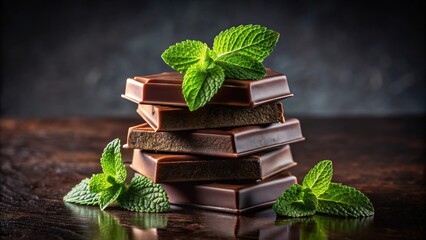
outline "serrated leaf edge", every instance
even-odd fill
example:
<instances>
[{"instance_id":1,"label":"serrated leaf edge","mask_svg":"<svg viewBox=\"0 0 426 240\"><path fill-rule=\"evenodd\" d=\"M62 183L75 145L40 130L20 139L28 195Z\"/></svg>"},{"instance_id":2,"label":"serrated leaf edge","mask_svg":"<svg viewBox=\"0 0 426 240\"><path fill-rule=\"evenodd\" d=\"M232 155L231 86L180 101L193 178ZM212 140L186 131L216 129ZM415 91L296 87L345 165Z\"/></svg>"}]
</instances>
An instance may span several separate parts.
<instances>
[{"instance_id":1,"label":"serrated leaf edge","mask_svg":"<svg viewBox=\"0 0 426 240\"><path fill-rule=\"evenodd\" d=\"M311 189L313 193L317 196L318 196L327 191L331 182L332 177L333 173L332 162L331 160L323 160L315 164L315 165L305 176L302 183L302 187ZM322 189L318 189L316 185L321 179L325 178L324 173L327 174L327 179L328 183L325 184L326 188ZM308 186L308 181L313 184L310 186ZM313 177L315 179L310 179L309 177ZM320 190L322 191L317 191Z\"/></svg>"},{"instance_id":2,"label":"serrated leaf edge","mask_svg":"<svg viewBox=\"0 0 426 240\"><path fill-rule=\"evenodd\" d=\"M126 196L125 194L119 198L117 202L120 206L124 208L132 211L145 212L166 212L170 210L170 205L167 194L161 185L155 183L150 179L141 175L139 175L134 177L131 181L130 185L126 194L135 194L132 196L132 201L136 199L139 201L137 203L133 202L129 200L129 195ZM140 203L149 199L149 207L143 206L141 208ZM158 196L153 200L148 198L153 194ZM141 187L144 193L137 189ZM152 192L153 189L159 190L155 192ZM152 207L154 203L157 207ZM132 190L137 192L133 193ZM160 195L162 197L157 197Z\"/></svg>"},{"instance_id":3,"label":"serrated leaf edge","mask_svg":"<svg viewBox=\"0 0 426 240\"><path fill-rule=\"evenodd\" d=\"M331 215L347 217L366 217L374 215L374 207L371 202L369 198L363 193L357 189L353 187L341 184L342 183L334 183L332 182L331 184L345 188L354 192L357 194L359 194L365 204L367 204L366 206L362 206L350 204L340 201L332 201L329 199L325 199L321 198L321 196L318 197L318 201L321 202L337 203L342 205L348 207L355 209L360 212L356 213L358 214L336 214L336 212L330 212L325 208L326 209L320 208L318 208L318 212ZM348 212L348 210L344 208L336 211L341 211L339 210L343 211ZM341 194L343 193L339 194L337 195L343 195ZM325 193L322 194L326 194L326 191Z\"/></svg>"},{"instance_id":4,"label":"serrated leaf edge","mask_svg":"<svg viewBox=\"0 0 426 240\"><path fill-rule=\"evenodd\" d=\"M249 24L247 25L240 25L236 27L232 27L223 31L222 31L215 37L213 46L213 50L216 52L215 48L216 44L216 39L218 39L223 35L233 31L235 31L240 28L253 28L252 32L255 29L261 29L266 32L268 31L269 32L275 36L270 36L272 37L276 37L276 39L272 47L268 52L267 50L268 54L262 59L257 61L261 62L268 56L271 54L278 41L280 37L279 33L262 26L258 25ZM240 51L246 48L250 47L256 44L251 44L232 51L226 52L221 54L217 53L217 58L231 54L237 51ZM270 39L262 39L263 42ZM228 45L230 41L227 41ZM256 43L257 44L258 44L262 41Z\"/></svg>"},{"instance_id":5,"label":"serrated leaf edge","mask_svg":"<svg viewBox=\"0 0 426 240\"><path fill-rule=\"evenodd\" d=\"M98 204L99 195L95 193L91 193L89 189L89 178L84 178L81 182L77 184L63 197L63 201L71 203L75 203L83 205L94 205ZM81 197L83 197L80 193L78 198L76 198L75 193L78 189L79 188L84 188L87 193L86 195L85 193L85 201L80 201ZM74 193L74 195L70 197L71 193ZM81 190L77 192L81 193ZM88 202L87 199L91 199Z\"/></svg>"}]
</instances>

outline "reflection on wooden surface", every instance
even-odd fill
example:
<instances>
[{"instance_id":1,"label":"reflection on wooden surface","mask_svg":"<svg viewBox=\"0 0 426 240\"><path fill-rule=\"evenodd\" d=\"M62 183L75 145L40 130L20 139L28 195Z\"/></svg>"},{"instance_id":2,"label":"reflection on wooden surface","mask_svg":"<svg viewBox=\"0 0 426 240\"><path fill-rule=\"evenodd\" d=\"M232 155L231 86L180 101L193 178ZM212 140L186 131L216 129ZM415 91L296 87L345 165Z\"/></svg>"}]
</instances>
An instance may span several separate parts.
<instances>
[{"instance_id":1,"label":"reflection on wooden surface","mask_svg":"<svg viewBox=\"0 0 426 240\"><path fill-rule=\"evenodd\" d=\"M236 238L275 239L298 239L303 240L316 239L320 240L327 239L329 235L339 236L340 235L360 235L367 230L373 221L373 217L363 218L347 218L319 215L303 218L278 218L271 208L253 213L249 216L199 210L194 212L198 217L200 226L203 226L202 233L206 236L213 236L219 238ZM71 214L86 223L83 230L85 239L157 239L170 236L167 229L168 219L168 214L149 213L136 213L130 214L130 218L120 219L122 212L115 214L117 212L101 211L98 207L88 206L84 206L65 203L66 207L71 210ZM185 209L178 207L172 207L172 214L185 213Z\"/></svg>"},{"instance_id":2,"label":"reflection on wooden surface","mask_svg":"<svg viewBox=\"0 0 426 240\"><path fill-rule=\"evenodd\" d=\"M290 171L300 180L315 163L323 159L333 159L334 171L333 181L353 186L366 194L371 200L375 208L374 218L362 219L338 218L320 215L302 220L277 218L270 208L241 215L236 215L186 208L173 207L170 213L146 214L126 211L116 207L109 207L103 212L96 207L88 207L63 203L62 198L72 187L83 179L101 171L99 158L104 146L113 138L118 137L123 141L129 126L138 124L141 120L113 119L66 119L48 120L0 119L0 154L1 158L0 221L2 239L131 239L135 238L158 239L188 238L195 239L227 239L231 238L270 239L305 239L309 238L328 239L424 239L424 215L426 203L425 177L426 129L423 118L405 117L401 118L319 119L301 119L302 128L307 141L291 145L295 161L300 164ZM123 160L130 162L131 151L123 151Z\"/></svg>"},{"instance_id":3,"label":"reflection on wooden surface","mask_svg":"<svg viewBox=\"0 0 426 240\"><path fill-rule=\"evenodd\" d=\"M276 220L276 225L283 226L290 226L290 232L292 237L299 236L299 240L304 240L315 239L319 240L328 239L328 236L332 234L337 235L337 234L350 235L360 235L367 230L369 226L373 223L373 216L369 217L361 218L345 218L332 216L318 215L314 215L314 216L302 218L281 218L281 217Z\"/></svg>"}]
</instances>

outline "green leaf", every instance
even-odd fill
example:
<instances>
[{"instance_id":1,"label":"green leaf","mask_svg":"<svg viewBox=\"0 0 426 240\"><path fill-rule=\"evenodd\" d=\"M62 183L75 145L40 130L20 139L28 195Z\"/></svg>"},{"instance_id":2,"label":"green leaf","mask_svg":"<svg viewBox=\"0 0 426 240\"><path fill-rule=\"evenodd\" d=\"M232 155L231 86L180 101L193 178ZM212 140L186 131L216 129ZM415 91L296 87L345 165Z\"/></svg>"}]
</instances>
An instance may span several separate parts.
<instances>
[{"instance_id":1,"label":"green leaf","mask_svg":"<svg viewBox=\"0 0 426 240\"><path fill-rule=\"evenodd\" d=\"M89 188L92 193L99 193L107 189L115 184L113 179L111 179L112 177L104 173L100 173L102 174L94 174L90 180L89 183Z\"/></svg>"},{"instance_id":2,"label":"green leaf","mask_svg":"<svg viewBox=\"0 0 426 240\"><path fill-rule=\"evenodd\" d=\"M351 187L336 183L331 183L327 191L318 197L318 212L334 215L340 216L351 217L361 217L370 216L374 214L374 210L373 206L368 198L364 194L352 187Z\"/></svg>"},{"instance_id":3,"label":"green leaf","mask_svg":"<svg viewBox=\"0 0 426 240\"><path fill-rule=\"evenodd\" d=\"M208 48L207 44L203 43L199 41L189 40L184 41L171 46L167 49L165 51L161 56L165 63L177 71L184 74L193 64L197 63L201 60L205 58Z\"/></svg>"},{"instance_id":4,"label":"green leaf","mask_svg":"<svg viewBox=\"0 0 426 240\"><path fill-rule=\"evenodd\" d=\"M261 63L272 51L276 45L279 38L279 33L273 31L258 25L239 25L241 26L231 28L220 33L214 40L213 49L217 54L218 59L231 55L237 54L249 57Z\"/></svg>"},{"instance_id":5,"label":"green leaf","mask_svg":"<svg viewBox=\"0 0 426 240\"><path fill-rule=\"evenodd\" d=\"M89 179L87 178L85 179L84 179L78 184L71 189L63 199L65 202L76 203L86 205L95 205L97 204L99 199L99 195L95 193L90 192L89 187Z\"/></svg>"},{"instance_id":6,"label":"green leaf","mask_svg":"<svg viewBox=\"0 0 426 240\"><path fill-rule=\"evenodd\" d=\"M222 67L224 70L226 78L241 79L247 80L250 79L260 79L264 77L266 73L265 69L261 62L259 62L254 59L247 56L236 53L237 54L227 55L216 59L215 63Z\"/></svg>"},{"instance_id":7,"label":"green leaf","mask_svg":"<svg viewBox=\"0 0 426 240\"><path fill-rule=\"evenodd\" d=\"M279 215L293 217L300 217L314 215L316 211L317 204L317 200L316 196L312 193L310 189L303 189L299 184L294 184L288 189L283 193L281 195L278 199L273 206L273 210Z\"/></svg>"},{"instance_id":8,"label":"green leaf","mask_svg":"<svg viewBox=\"0 0 426 240\"><path fill-rule=\"evenodd\" d=\"M123 190L123 185L119 184L121 185L114 185L111 187L103 191L99 194L99 205L101 209L102 210L103 210L112 203L119 197Z\"/></svg>"},{"instance_id":9,"label":"green leaf","mask_svg":"<svg viewBox=\"0 0 426 240\"><path fill-rule=\"evenodd\" d=\"M164 212L169 211L170 205L168 199L167 194L161 186L155 183L151 180L143 176L135 176L132 180L127 192L121 196L118 200L119 205L124 208L132 211L147 212Z\"/></svg>"},{"instance_id":10,"label":"green leaf","mask_svg":"<svg viewBox=\"0 0 426 240\"><path fill-rule=\"evenodd\" d=\"M101 165L104 173L113 177L118 184L124 183L127 173L124 164L122 163L121 152L121 146L120 141L117 137L107 145L104 150L100 162L101 160Z\"/></svg>"},{"instance_id":11,"label":"green leaf","mask_svg":"<svg viewBox=\"0 0 426 240\"><path fill-rule=\"evenodd\" d=\"M207 67L205 67L200 64L196 64L190 67L186 73L184 79L182 88L184 97L190 110L193 111L203 106L211 100L211 99L217 92L222 85L225 78L224 72L222 68L212 63Z\"/></svg>"},{"instance_id":12,"label":"green leaf","mask_svg":"<svg viewBox=\"0 0 426 240\"><path fill-rule=\"evenodd\" d=\"M316 164L307 174L304 178L302 185L304 188L308 188L312 190L312 191L317 197L325 192L328 188L332 178L332 162L329 160L323 160Z\"/></svg>"}]
</instances>

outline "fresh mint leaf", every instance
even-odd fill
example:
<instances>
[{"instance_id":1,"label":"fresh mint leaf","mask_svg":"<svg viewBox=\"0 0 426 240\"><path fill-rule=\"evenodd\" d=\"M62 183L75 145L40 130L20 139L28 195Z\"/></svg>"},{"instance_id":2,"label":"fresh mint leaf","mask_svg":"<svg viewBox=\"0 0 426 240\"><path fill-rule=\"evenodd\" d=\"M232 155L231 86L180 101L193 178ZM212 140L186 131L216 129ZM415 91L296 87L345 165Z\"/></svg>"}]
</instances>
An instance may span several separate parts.
<instances>
[{"instance_id":1,"label":"fresh mint leaf","mask_svg":"<svg viewBox=\"0 0 426 240\"><path fill-rule=\"evenodd\" d=\"M71 189L63 199L65 202L82 204L85 205L94 205L98 204L99 196L98 194L90 192L89 187L89 179L87 178L85 179L84 179L78 184Z\"/></svg>"},{"instance_id":2,"label":"fresh mint leaf","mask_svg":"<svg viewBox=\"0 0 426 240\"><path fill-rule=\"evenodd\" d=\"M118 185L114 185L107 189L99 193L99 205L101 209L102 210L103 210L112 203L119 197L123 190L123 185L119 184Z\"/></svg>"},{"instance_id":3,"label":"fresh mint leaf","mask_svg":"<svg viewBox=\"0 0 426 240\"><path fill-rule=\"evenodd\" d=\"M98 174L94 174L91 179L86 178L74 187L63 199L65 202L69 202L90 205L99 204L102 211L117 199L124 208L135 211L150 212L163 212L169 210L170 206L167 195L161 186L144 177L133 178L128 190L127 187L128 185L124 183L127 173L121 159L120 144L120 140L116 139L109 143L102 154L101 163L104 173Z\"/></svg>"},{"instance_id":4,"label":"fresh mint leaf","mask_svg":"<svg viewBox=\"0 0 426 240\"><path fill-rule=\"evenodd\" d=\"M147 212L165 212L170 209L170 205L168 199L167 194L161 186L155 183L150 179L140 175L133 178L130 184L129 188L126 193L121 196L118 200L119 205L124 208L132 211Z\"/></svg>"},{"instance_id":5,"label":"fresh mint leaf","mask_svg":"<svg viewBox=\"0 0 426 240\"><path fill-rule=\"evenodd\" d=\"M302 185L304 188L308 188L312 190L312 191L317 197L326 191L328 188L332 178L332 162L329 160L322 160L313 167L307 174L304 178Z\"/></svg>"},{"instance_id":6,"label":"fresh mint leaf","mask_svg":"<svg viewBox=\"0 0 426 240\"><path fill-rule=\"evenodd\" d=\"M89 188L92 193L99 193L107 189L116 184L114 181L114 179L110 176L104 173L100 173L102 174L94 174L90 180L89 183Z\"/></svg>"},{"instance_id":7,"label":"fresh mint leaf","mask_svg":"<svg viewBox=\"0 0 426 240\"><path fill-rule=\"evenodd\" d=\"M373 206L368 198L364 194L352 187L351 187L336 183L330 183L328 190L318 197L318 212L334 215L349 217L363 217L370 216L374 214L374 210Z\"/></svg>"},{"instance_id":8,"label":"fresh mint leaf","mask_svg":"<svg viewBox=\"0 0 426 240\"><path fill-rule=\"evenodd\" d=\"M189 68L185 74L182 88L184 97L191 112L205 105L217 92L224 82L225 76L223 69L219 66L215 65L214 63L210 63L208 66L204 66L201 64L195 64Z\"/></svg>"},{"instance_id":9,"label":"fresh mint leaf","mask_svg":"<svg viewBox=\"0 0 426 240\"><path fill-rule=\"evenodd\" d=\"M225 77L228 78L250 80L255 80L263 78L266 72L262 62L272 51L276 45L280 34L259 25L242 25L240 26L231 28L220 33L214 40L213 51L204 43L192 40L187 40L176 44L169 47L161 56L165 63L181 73L185 74L182 93L190 110L193 111L205 105L217 92L222 85Z\"/></svg>"},{"instance_id":10,"label":"fresh mint leaf","mask_svg":"<svg viewBox=\"0 0 426 240\"><path fill-rule=\"evenodd\" d=\"M291 187L281 195L273 207L277 214L295 217L306 216L305 207L314 202L317 210L311 208L313 215L316 211L318 212L333 215L349 217L364 217L374 215L374 209L369 199L362 193L354 188L337 183L331 183L332 173L332 162L329 160L323 160L314 166L305 177L301 186L296 184Z\"/></svg>"},{"instance_id":11,"label":"fresh mint leaf","mask_svg":"<svg viewBox=\"0 0 426 240\"><path fill-rule=\"evenodd\" d=\"M231 28L220 33L214 40L213 49L217 54L217 58L220 59L227 56L237 54L246 56L256 60L256 61L261 62L270 54L276 45L279 38L279 33L273 31L258 25L239 25L241 26Z\"/></svg>"},{"instance_id":12,"label":"fresh mint leaf","mask_svg":"<svg viewBox=\"0 0 426 240\"><path fill-rule=\"evenodd\" d=\"M161 56L165 63L177 71L184 74L192 65L197 63L205 58L208 48L207 44L197 41L191 40L187 40L176 44L169 47Z\"/></svg>"},{"instance_id":13,"label":"fresh mint leaf","mask_svg":"<svg viewBox=\"0 0 426 240\"><path fill-rule=\"evenodd\" d=\"M235 53L236 54L227 55L217 58L215 62L224 69L225 76L228 78L239 79L252 79L256 80L265 77L266 71L262 63L250 57L241 54Z\"/></svg>"},{"instance_id":14,"label":"fresh mint leaf","mask_svg":"<svg viewBox=\"0 0 426 240\"><path fill-rule=\"evenodd\" d=\"M118 184L124 183L127 173L124 164L122 163L121 152L120 150L121 148L120 140L117 138L110 142L105 148L102 155L101 160L100 158L102 168L104 173L113 177Z\"/></svg>"},{"instance_id":15,"label":"fresh mint leaf","mask_svg":"<svg viewBox=\"0 0 426 240\"><path fill-rule=\"evenodd\" d=\"M299 184L294 184L288 189L283 193L281 195L278 199L273 206L273 210L279 215L293 217L297 217L310 216L315 214L317 206L317 200L316 196L312 193L310 189L303 189Z\"/></svg>"}]
</instances>

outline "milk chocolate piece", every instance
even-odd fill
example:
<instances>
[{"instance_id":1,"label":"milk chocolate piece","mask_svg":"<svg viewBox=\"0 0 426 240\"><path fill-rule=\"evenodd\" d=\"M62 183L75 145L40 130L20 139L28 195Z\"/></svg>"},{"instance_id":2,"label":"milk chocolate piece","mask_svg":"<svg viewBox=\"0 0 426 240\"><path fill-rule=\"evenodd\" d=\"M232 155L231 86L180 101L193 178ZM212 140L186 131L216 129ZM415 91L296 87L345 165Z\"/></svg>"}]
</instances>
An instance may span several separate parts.
<instances>
[{"instance_id":1,"label":"milk chocolate piece","mask_svg":"<svg viewBox=\"0 0 426 240\"><path fill-rule=\"evenodd\" d=\"M239 158L228 159L226 158L218 158L207 156L155 153L142 151L138 149L134 150L133 160L131 166L136 171L150 178L155 182L160 182L164 183L169 182L206 181L237 180L254 180L263 179L296 165L292 157L289 145L276 149L270 150Z\"/></svg>"},{"instance_id":2,"label":"milk chocolate piece","mask_svg":"<svg viewBox=\"0 0 426 240\"><path fill-rule=\"evenodd\" d=\"M275 103L269 103L260 105L256 107L239 107L216 105L209 105L192 112L187 108L174 107L154 105L147 105L139 104L138 106L137 113L156 131L170 131L187 130L211 128L219 128L241 126L284 122L282 103L277 102Z\"/></svg>"},{"instance_id":3,"label":"milk chocolate piece","mask_svg":"<svg viewBox=\"0 0 426 240\"><path fill-rule=\"evenodd\" d=\"M163 183L161 184L167 193L170 203L178 205L184 205L206 209L234 213L241 213L257 209L264 207L271 206L286 189L297 182L296 177L292 176L285 172L283 172L265 180L254 183L237 184L233 183L210 183L206 184L172 183Z\"/></svg>"},{"instance_id":4,"label":"milk chocolate piece","mask_svg":"<svg viewBox=\"0 0 426 240\"><path fill-rule=\"evenodd\" d=\"M221 157L239 157L295 142L304 140L301 130L299 121L296 119L289 119L284 123L274 123L266 125L257 125L233 128L231 129L207 129L178 132L156 132L145 123L144 124L129 128L126 148L133 148L151 151L158 151L197 154Z\"/></svg>"},{"instance_id":5,"label":"milk chocolate piece","mask_svg":"<svg viewBox=\"0 0 426 240\"><path fill-rule=\"evenodd\" d=\"M274 102L278 100L293 96L294 95L290 92L286 76L268 69L267 74L262 80L242 80L226 79L217 93L209 102L209 104L215 104L237 106L246 106L251 107L270 102ZM143 104L162 105L188 107L182 95L182 87L183 75L177 72L164 72L164 73L139 77L129 78L126 83L125 93L121 96L133 102Z\"/></svg>"}]
</instances>

